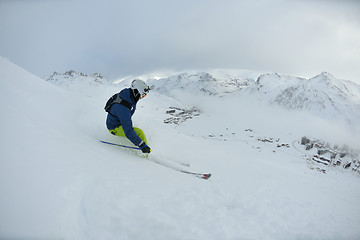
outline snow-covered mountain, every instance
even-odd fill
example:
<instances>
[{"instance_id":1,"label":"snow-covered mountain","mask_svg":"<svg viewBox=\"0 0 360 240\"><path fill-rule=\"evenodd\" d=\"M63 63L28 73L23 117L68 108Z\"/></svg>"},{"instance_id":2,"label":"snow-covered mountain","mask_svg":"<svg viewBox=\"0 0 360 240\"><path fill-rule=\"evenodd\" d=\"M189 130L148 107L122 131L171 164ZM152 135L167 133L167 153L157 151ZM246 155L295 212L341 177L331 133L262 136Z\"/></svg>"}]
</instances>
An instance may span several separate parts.
<instances>
[{"instance_id":1,"label":"snow-covered mountain","mask_svg":"<svg viewBox=\"0 0 360 240\"><path fill-rule=\"evenodd\" d=\"M233 94L252 96L263 102L278 105L287 109L307 112L321 118L344 122L351 127L360 128L360 85L350 81L344 80L340 80L328 73L324 72L314 77L308 79L287 75L281 75L276 73L270 74L260 74L256 79L253 73L239 71L237 74L231 74L214 70L205 72L186 72L172 75L162 78L156 80L151 77L145 76L143 78L156 86L159 93L168 95L174 91L180 91L189 93L193 95L207 95L221 97ZM71 70L62 74L55 72L46 79L46 81L69 90L84 91L90 87L96 87L109 84L99 73L89 75ZM128 84L133 79L127 79Z\"/></svg>"},{"instance_id":2,"label":"snow-covered mountain","mask_svg":"<svg viewBox=\"0 0 360 240\"><path fill-rule=\"evenodd\" d=\"M200 72L198 73L183 73L165 78L160 79L154 82L160 92L168 92L172 90L180 90L189 92L195 94L201 93L207 95L225 96L223 94L228 94L250 85L252 80L247 79L243 80L238 78L231 77L220 79L215 78L213 75L207 72Z\"/></svg>"},{"instance_id":3,"label":"snow-covered mountain","mask_svg":"<svg viewBox=\"0 0 360 240\"><path fill-rule=\"evenodd\" d=\"M88 75L80 72L77 72L73 70L69 70L68 72L62 73L55 72L46 78L46 82L47 81L53 84L69 90L77 90L84 91L88 86L97 87L98 87L104 84L107 84L107 82L100 73L96 73Z\"/></svg>"},{"instance_id":4,"label":"snow-covered mountain","mask_svg":"<svg viewBox=\"0 0 360 240\"><path fill-rule=\"evenodd\" d=\"M349 81L341 80L337 79L329 73L324 72L312 78L306 79L289 76L282 76L278 74L268 74L260 76L250 90L251 92L256 94L260 98L264 98L271 103L274 103L289 109L307 111L315 115L326 119L343 120L352 126L360 124L360 85L354 83Z\"/></svg>"},{"instance_id":5,"label":"snow-covered mountain","mask_svg":"<svg viewBox=\"0 0 360 240\"><path fill-rule=\"evenodd\" d=\"M308 79L286 75L275 74L262 74L255 80L251 77L244 74L240 76L218 75L218 79L208 72L201 72L199 73L185 73L179 74L151 82L158 86L158 90L163 93L168 94L175 90L198 94L222 96L229 94L250 95L263 102L278 105L287 109L304 111L325 119L338 120L346 123L351 127L360 127L360 85L350 81L336 79L335 77L328 73L324 72L312 78Z\"/></svg>"},{"instance_id":6,"label":"snow-covered mountain","mask_svg":"<svg viewBox=\"0 0 360 240\"><path fill-rule=\"evenodd\" d=\"M1 239L214 239L360 239L359 173L355 167L359 162L352 148L360 142L359 134L324 119L320 120L312 115L302 115L277 107L258 104L247 89L257 86L256 80L260 75L244 73L238 75L213 73L183 74L180 81L175 75L165 79L147 80L158 87L138 103L137 110L133 118L134 125L144 130L152 150L149 159L142 158L134 151L103 144L99 139L117 143L131 144L125 140L111 135L105 127L106 115L103 108L108 98L123 88L129 86L129 81L123 81L116 85L105 84L89 85L90 78L78 86L64 85L60 88L24 70L6 59L0 57L0 235ZM169 166L177 166L189 171L212 173L212 177L206 181L174 170ZM349 91L357 98L357 93L346 84ZM301 144L304 136L308 136L305 146ZM346 141L350 141L348 147L341 147ZM168 163L168 167L153 162ZM322 137L325 141L313 140ZM201 77L203 82L196 81Z\"/></svg>"}]
</instances>

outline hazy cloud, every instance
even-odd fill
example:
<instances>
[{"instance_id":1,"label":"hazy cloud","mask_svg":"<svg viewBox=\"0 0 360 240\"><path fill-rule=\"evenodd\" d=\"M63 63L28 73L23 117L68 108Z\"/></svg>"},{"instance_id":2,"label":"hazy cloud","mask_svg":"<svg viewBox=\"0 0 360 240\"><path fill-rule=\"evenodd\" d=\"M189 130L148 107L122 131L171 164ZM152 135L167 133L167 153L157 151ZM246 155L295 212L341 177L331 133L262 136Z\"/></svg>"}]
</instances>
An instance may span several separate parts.
<instances>
[{"instance_id":1,"label":"hazy cloud","mask_svg":"<svg viewBox=\"0 0 360 240\"><path fill-rule=\"evenodd\" d=\"M169 0L119 0L91 1L79 0L48 0L18 1L0 1L0 55L8 58L18 64L39 75L49 74L53 71L64 71L71 69L87 72L100 72L109 77L132 73L141 73L161 68L189 69L206 68L235 68L295 74L306 76L312 76L326 70L339 78L345 78L360 82L360 5L357 1L294 0L256 1L214 0L185 0L181 1Z\"/></svg>"}]
</instances>

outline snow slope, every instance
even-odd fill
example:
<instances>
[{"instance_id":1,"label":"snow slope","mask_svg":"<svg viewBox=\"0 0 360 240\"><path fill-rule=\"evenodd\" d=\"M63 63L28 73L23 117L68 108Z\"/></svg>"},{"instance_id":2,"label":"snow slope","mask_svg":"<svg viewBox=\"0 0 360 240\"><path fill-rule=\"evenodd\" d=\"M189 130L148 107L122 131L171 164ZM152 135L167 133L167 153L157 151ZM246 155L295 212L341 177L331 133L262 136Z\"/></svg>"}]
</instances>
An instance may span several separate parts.
<instances>
[{"instance_id":1,"label":"snow slope","mask_svg":"<svg viewBox=\"0 0 360 240\"><path fill-rule=\"evenodd\" d=\"M203 95L174 89L171 94L165 94L159 89L152 92L138 104L138 109L134 117L134 124L145 131L153 151L150 157L176 164L180 162L190 163L191 170L210 172L214 175L206 181L170 169L140 157L136 153L100 143L98 138L119 143L119 139L109 134L105 127L105 113L102 108L109 96L127 86L126 80L118 85L84 86L81 91L68 91L50 84L29 73L5 59L0 57L1 120L0 155L0 239L238 239L360 239L359 176L334 170L325 174L309 169L297 141L310 128L304 129L298 118L306 118L314 124L322 122L307 115L290 115L279 108L271 108L257 103L250 98L234 94L223 97ZM170 107L199 109L200 114L179 124L165 124L164 120L170 116L166 112ZM280 142L293 143L290 148L277 148L274 144L257 141L259 137L280 138Z\"/></svg>"}]
</instances>

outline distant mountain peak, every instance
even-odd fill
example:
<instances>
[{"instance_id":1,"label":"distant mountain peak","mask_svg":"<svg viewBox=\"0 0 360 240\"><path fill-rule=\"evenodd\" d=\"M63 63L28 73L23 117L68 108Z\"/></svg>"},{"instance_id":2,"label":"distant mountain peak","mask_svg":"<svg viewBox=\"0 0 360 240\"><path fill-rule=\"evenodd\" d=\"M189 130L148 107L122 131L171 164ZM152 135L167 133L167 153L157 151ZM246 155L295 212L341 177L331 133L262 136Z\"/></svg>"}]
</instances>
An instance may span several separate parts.
<instances>
[{"instance_id":1,"label":"distant mountain peak","mask_svg":"<svg viewBox=\"0 0 360 240\"><path fill-rule=\"evenodd\" d=\"M70 89L82 89L87 86L94 86L101 85L105 83L105 81L103 77L100 73L87 74L73 70L70 70L63 73L54 72L54 73L49 76L46 80L46 81L63 88Z\"/></svg>"},{"instance_id":2,"label":"distant mountain peak","mask_svg":"<svg viewBox=\"0 0 360 240\"><path fill-rule=\"evenodd\" d=\"M323 72L308 80L313 83L324 84L328 86L339 84L339 80L331 74L327 72Z\"/></svg>"},{"instance_id":3,"label":"distant mountain peak","mask_svg":"<svg viewBox=\"0 0 360 240\"><path fill-rule=\"evenodd\" d=\"M299 110L305 110L317 116L329 119L336 120L342 119L347 123L351 125L356 124L360 124L360 86L352 82L341 80L326 72L322 73L312 78L308 79L276 74L266 74L259 77L257 85L252 87L252 93L257 95L260 98L267 101L272 104L276 104L288 109Z\"/></svg>"},{"instance_id":4,"label":"distant mountain peak","mask_svg":"<svg viewBox=\"0 0 360 240\"><path fill-rule=\"evenodd\" d=\"M83 77L89 77L99 79L103 79L103 77L101 73L94 73L90 75L81 72L77 72L74 70L70 70L63 73L59 73L55 71L52 75L49 76L47 80L51 80L50 79L58 76L62 76L66 78L72 77L70 78Z\"/></svg>"},{"instance_id":5,"label":"distant mountain peak","mask_svg":"<svg viewBox=\"0 0 360 240\"><path fill-rule=\"evenodd\" d=\"M277 73L268 73L264 74L258 77L255 83L258 85L265 84L267 81L272 80L270 81L282 80L280 75Z\"/></svg>"},{"instance_id":6,"label":"distant mountain peak","mask_svg":"<svg viewBox=\"0 0 360 240\"><path fill-rule=\"evenodd\" d=\"M251 80L247 79L243 80L239 78L233 77L228 77L221 79L215 78L210 72L204 72L186 73L176 74L169 77L163 78L156 80L150 80L150 82L156 86L158 90L164 93L168 94L173 90L180 89L197 94L201 93L205 95L212 95L221 96L225 94L233 92L238 90L249 85Z\"/></svg>"}]
</instances>

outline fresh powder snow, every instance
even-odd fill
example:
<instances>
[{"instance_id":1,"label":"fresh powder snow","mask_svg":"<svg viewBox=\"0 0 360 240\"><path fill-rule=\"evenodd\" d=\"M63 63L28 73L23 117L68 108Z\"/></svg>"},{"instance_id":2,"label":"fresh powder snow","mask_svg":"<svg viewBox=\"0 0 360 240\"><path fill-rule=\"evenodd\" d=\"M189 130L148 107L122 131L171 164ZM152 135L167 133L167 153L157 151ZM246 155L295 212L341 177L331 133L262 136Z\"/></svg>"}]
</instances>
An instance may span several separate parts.
<instances>
[{"instance_id":1,"label":"fresh powder snow","mask_svg":"<svg viewBox=\"0 0 360 240\"><path fill-rule=\"evenodd\" d=\"M149 159L139 156L137 151L104 144L98 140L131 145L129 141L111 135L105 127L106 114L103 108L108 98L128 86L133 78L125 78L114 84L104 80L100 74L90 75L70 71L66 74L54 74L45 81L4 58L0 58L1 139L0 164L0 239L185 239L337 239L360 239L360 178L357 170L359 142L359 85L336 79L327 73L308 79L282 75L220 70L165 74L160 77L150 74L142 78L156 88L139 102L133 119L134 125L144 130L152 150ZM351 167L327 165L312 161L317 149L306 150L301 141L304 136L326 142L330 145L346 145L347 150L352 152ZM205 180L173 170L172 166L191 171L212 174L211 179ZM156 164L153 159L165 164Z\"/></svg>"}]
</instances>

